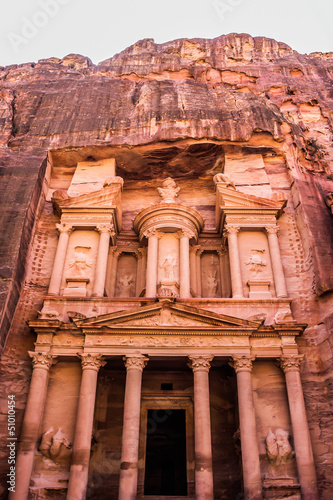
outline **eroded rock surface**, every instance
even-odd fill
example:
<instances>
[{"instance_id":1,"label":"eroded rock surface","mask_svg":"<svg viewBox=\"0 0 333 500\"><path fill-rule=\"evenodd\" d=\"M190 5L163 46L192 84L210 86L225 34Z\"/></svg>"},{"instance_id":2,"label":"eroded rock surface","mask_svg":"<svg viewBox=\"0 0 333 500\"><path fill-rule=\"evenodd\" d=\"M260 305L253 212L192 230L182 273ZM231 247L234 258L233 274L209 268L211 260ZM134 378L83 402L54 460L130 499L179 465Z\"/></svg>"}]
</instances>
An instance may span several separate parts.
<instances>
[{"instance_id":1,"label":"eroded rock surface","mask_svg":"<svg viewBox=\"0 0 333 500\"><path fill-rule=\"evenodd\" d=\"M333 309L333 217L329 203L333 189L333 53L301 55L286 45L267 38L230 34L213 39L176 40L159 45L150 39L142 40L115 56L95 65L86 57L72 54L60 59L54 58L0 69L0 138L1 172L0 199L2 213L0 243L1 262L0 267L1 349L6 344L2 359L1 430L6 437L7 395L15 393L17 397L17 424L20 429L30 377L30 361L26 351L33 349L34 338L25 322L36 317L48 286L52 253L56 244L54 229L57 219L47 195L50 188L67 191L78 161L115 158L118 175L125 179L123 230L130 232L139 202L132 194L141 189L146 194L139 201L147 205L157 202L156 188L165 177L180 178L180 197L191 203L206 218L208 231L214 229L213 184L207 188L207 179L223 170L244 193L268 198L282 192L288 201L281 223L281 250L294 318L309 326L298 340L300 350L306 354L302 376L322 500L329 500L333 486L332 415L329 396L333 387L332 353ZM6 471L6 448L1 453L1 470ZM205 200L193 194L193 188L201 190ZM6 479L4 479L2 496L6 499Z\"/></svg>"}]
</instances>

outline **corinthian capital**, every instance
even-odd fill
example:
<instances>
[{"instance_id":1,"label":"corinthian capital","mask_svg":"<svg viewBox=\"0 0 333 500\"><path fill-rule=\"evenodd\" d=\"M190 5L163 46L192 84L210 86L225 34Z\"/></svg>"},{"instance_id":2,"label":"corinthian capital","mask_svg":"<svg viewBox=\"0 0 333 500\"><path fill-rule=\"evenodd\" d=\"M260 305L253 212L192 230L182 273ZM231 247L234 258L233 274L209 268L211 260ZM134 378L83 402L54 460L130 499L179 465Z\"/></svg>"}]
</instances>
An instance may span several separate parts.
<instances>
[{"instance_id":1,"label":"corinthian capital","mask_svg":"<svg viewBox=\"0 0 333 500\"><path fill-rule=\"evenodd\" d=\"M60 234L61 233L66 233L70 234L74 229L71 225L62 223L58 223L60 224L56 224L56 227Z\"/></svg>"},{"instance_id":2,"label":"corinthian capital","mask_svg":"<svg viewBox=\"0 0 333 500\"><path fill-rule=\"evenodd\" d=\"M126 369L135 369L140 371L144 371L143 370L147 363L149 358L147 356L141 355L135 355L133 356L124 356L123 358L125 365Z\"/></svg>"},{"instance_id":3,"label":"corinthian capital","mask_svg":"<svg viewBox=\"0 0 333 500\"><path fill-rule=\"evenodd\" d=\"M211 365L212 364L210 364L214 357L215 356L211 355L209 356L188 356L189 361L188 365L191 369L192 367L193 372L198 371L204 371L209 372Z\"/></svg>"},{"instance_id":4,"label":"corinthian capital","mask_svg":"<svg viewBox=\"0 0 333 500\"><path fill-rule=\"evenodd\" d=\"M238 226L232 226L228 225L224 227L223 235L227 237L228 236L231 234L238 234L240 230L240 227Z\"/></svg>"},{"instance_id":5,"label":"corinthian capital","mask_svg":"<svg viewBox=\"0 0 333 500\"><path fill-rule=\"evenodd\" d=\"M110 235L115 235L114 228L113 224L98 224L97 226L96 224L96 229L100 234L103 233L110 233Z\"/></svg>"},{"instance_id":6,"label":"corinthian capital","mask_svg":"<svg viewBox=\"0 0 333 500\"><path fill-rule=\"evenodd\" d=\"M106 364L106 360L105 362L101 354L78 354L78 356L81 360L81 362L82 370L89 369L94 370L98 372L100 368Z\"/></svg>"},{"instance_id":7,"label":"corinthian capital","mask_svg":"<svg viewBox=\"0 0 333 500\"><path fill-rule=\"evenodd\" d=\"M27 352L32 359L33 368L43 368L47 370L49 370L50 367L57 362L57 356L51 354L51 353L38 352L32 351Z\"/></svg>"},{"instance_id":8,"label":"corinthian capital","mask_svg":"<svg viewBox=\"0 0 333 500\"><path fill-rule=\"evenodd\" d=\"M149 228L142 233L144 237L146 237L148 240L151 236L155 236L159 237L159 233L157 229L154 227L150 227L152 228Z\"/></svg>"},{"instance_id":9,"label":"corinthian capital","mask_svg":"<svg viewBox=\"0 0 333 500\"><path fill-rule=\"evenodd\" d=\"M252 371L253 366L252 364L256 357L252 356L247 356L243 355L245 356L232 356L232 360L230 363L230 367L231 365L234 369L236 373L243 371L253 372Z\"/></svg>"},{"instance_id":10,"label":"corinthian capital","mask_svg":"<svg viewBox=\"0 0 333 500\"><path fill-rule=\"evenodd\" d=\"M289 356L282 356L278 358L281 367L285 374L286 373L292 371L300 371L300 365L304 358L304 355L291 355Z\"/></svg>"},{"instance_id":11,"label":"corinthian capital","mask_svg":"<svg viewBox=\"0 0 333 500\"><path fill-rule=\"evenodd\" d=\"M265 232L266 230L267 234L274 234L278 235L280 230L281 229L277 226L269 226L265 227Z\"/></svg>"}]
</instances>

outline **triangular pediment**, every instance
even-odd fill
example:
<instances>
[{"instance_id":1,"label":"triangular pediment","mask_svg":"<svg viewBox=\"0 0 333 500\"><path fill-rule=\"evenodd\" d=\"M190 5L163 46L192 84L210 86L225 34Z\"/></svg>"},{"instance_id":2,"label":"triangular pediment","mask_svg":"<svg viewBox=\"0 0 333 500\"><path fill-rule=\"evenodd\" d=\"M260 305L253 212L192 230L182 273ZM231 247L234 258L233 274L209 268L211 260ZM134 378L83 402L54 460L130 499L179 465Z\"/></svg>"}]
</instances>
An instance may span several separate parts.
<instances>
[{"instance_id":1,"label":"triangular pediment","mask_svg":"<svg viewBox=\"0 0 333 500\"><path fill-rule=\"evenodd\" d=\"M144 306L130 310L125 310L90 318L74 321L79 328L86 329L101 329L112 330L141 328L150 329L162 328L163 330L170 329L186 328L199 329L230 329L255 330L260 326L260 322L249 321L200 309L171 302L160 302Z\"/></svg>"},{"instance_id":2,"label":"triangular pediment","mask_svg":"<svg viewBox=\"0 0 333 500\"><path fill-rule=\"evenodd\" d=\"M53 199L54 205L55 203L57 209L61 212L65 209L76 209L80 208L84 209L91 208L111 208L116 206L119 202L120 189L118 185L112 185L104 188L100 190L87 193L83 194L73 197L69 197L61 200Z\"/></svg>"},{"instance_id":3,"label":"triangular pediment","mask_svg":"<svg viewBox=\"0 0 333 500\"><path fill-rule=\"evenodd\" d=\"M265 198L258 197L253 195L247 194L232 188L228 187L224 187L218 186L217 190L218 192L218 202L221 208L237 208L242 209L246 208L253 209L274 209L278 211L282 210L286 203L286 200L276 200Z\"/></svg>"}]
</instances>

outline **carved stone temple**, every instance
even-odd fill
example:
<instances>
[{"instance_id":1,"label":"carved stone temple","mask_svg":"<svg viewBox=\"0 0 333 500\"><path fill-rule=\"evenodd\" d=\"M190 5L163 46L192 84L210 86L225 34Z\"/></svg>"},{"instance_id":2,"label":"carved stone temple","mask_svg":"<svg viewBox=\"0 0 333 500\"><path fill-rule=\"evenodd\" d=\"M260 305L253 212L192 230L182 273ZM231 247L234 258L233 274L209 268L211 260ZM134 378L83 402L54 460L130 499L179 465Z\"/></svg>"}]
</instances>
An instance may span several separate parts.
<instances>
[{"instance_id":1,"label":"carved stone temple","mask_svg":"<svg viewBox=\"0 0 333 500\"><path fill-rule=\"evenodd\" d=\"M330 500L333 491L332 396L333 272L333 195L332 106L328 81L333 78L333 54L299 55L284 44L245 35L230 35L211 40L179 40L158 46L147 39L96 66L82 56L44 60L34 64L0 69L0 108L4 117L0 134L4 166L5 193L1 274L3 294L1 385L1 499L198 500ZM8 489L8 401L15 400L15 491Z\"/></svg>"}]
</instances>

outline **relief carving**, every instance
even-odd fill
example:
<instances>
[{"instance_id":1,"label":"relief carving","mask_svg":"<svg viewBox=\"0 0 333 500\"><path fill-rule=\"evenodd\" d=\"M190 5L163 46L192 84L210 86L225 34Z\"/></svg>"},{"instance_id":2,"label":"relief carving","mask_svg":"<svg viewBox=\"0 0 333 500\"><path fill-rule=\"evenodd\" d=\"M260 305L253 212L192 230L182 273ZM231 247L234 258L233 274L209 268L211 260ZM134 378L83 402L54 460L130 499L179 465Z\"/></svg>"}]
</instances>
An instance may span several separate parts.
<instances>
[{"instance_id":1,"label":"relief carving","mask_svg":"<svg viewBox=\"0 0 333 500\"><path fill-rule=\"evenodd\" d=\"M286 463L294 458L295 452L293 451L289 441L289 432L279 428L275 431L275 435L270 428L266 438L265 443L267 456L271 464L275 465L279 465L283 463Z\"/></svg>"},{"instance_id":2,"label":"relief carving","mask_svg":"<svg viewBox=\"0 0 333 500\"><path fill-rule=\"evenodd\" d=\"M73 271L75 271L75 276L82 276L86 275L88 270L92 267L92 261L88 257L89 251L90 253L91 247L89 246L75 246L75 254L74 258L69 263L69 268L72 268Z\"/></svg>"},{"instance_id":3,"label":"relief carving","mask_svg":"<svg viewBox=\"0 0 333 500\"><path fill-rule=\"evenodd\" d=\"M235 191L236 189L234 182L230 179L230 177L225 174L221 173L217 173L213 178L214 183L216 184L221 183L225 184L225 187L234 189Z\"/></svg>"},{"instance_id":4,"label":"relief carving","mask_svg":"<svg viewBox=\"0 0 333 500\"><path fill-rule=\"evenodd\" d=\"M252 249L251 252L249 259L245 263L245 265L249 266L249 270L256 276L257 276L259 272L262 272L264 267L268 265L267 264L263 257L262 257L265 251L264 249Z\"/></svg>"},{"instance_id":5,"label":"relief carving","mask_svg":"<svg viewBox=\"0 0 333 500\"><path fill-rule=\"evenodd\" d=\"M122 277L119 277L118 284L119 296L131 296L132 288L133 290L134 279L132 275L126 275Z\"/></svg>"},{"instance_id":6,"label":"relief carving","mask_svg":"<svg viewBox=\"0 0 333 500\"><path fill-rule=\"evenodd\" d=\"M43 434L39 448L39 450L45 457L50 459L59 464L68 462L72 451L72 445L70 441L60 428L55 432L54 428L52 427Z\"/></svg>"},{"instance_id":7,"label":"relief carving","mask_svg":"<svg viewBox=\"0 0 333 500\"><path fill-rule=\"evenodd\" d=\"M164 278L169 281L173 281L176 279L176 275L177 265L176 259L173 255L169 253L163 262L160 267L164 272Z\"/></svg>"},{"instance_id":8,"label":"relief carving","mask_svg":"<svg viewBox=\"0 0 333 500\"><path fill-rule=\"evenodd\" d=\"M164 187L157 188L158 192L161 197L163 202L168 203L175 203L179 193L180 189L172 178L168 177L163 183L162 186Z\"/></svg>"}]
</instances>

